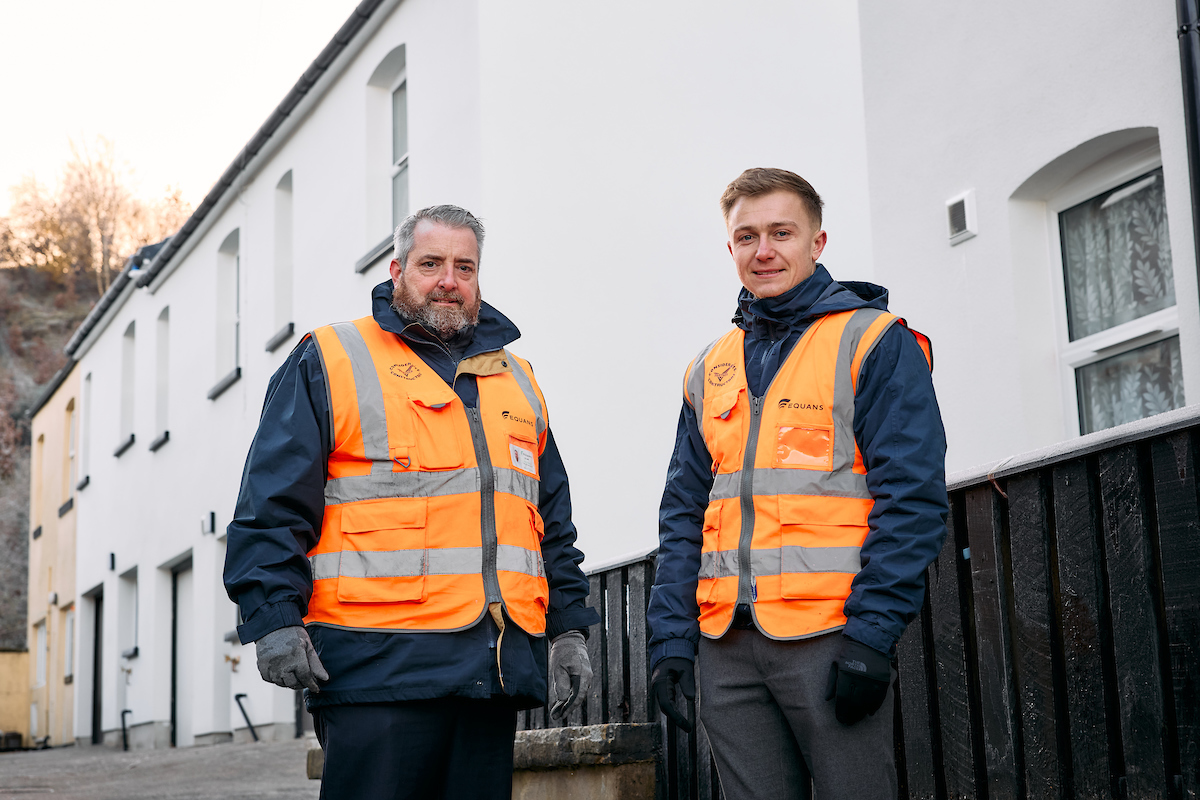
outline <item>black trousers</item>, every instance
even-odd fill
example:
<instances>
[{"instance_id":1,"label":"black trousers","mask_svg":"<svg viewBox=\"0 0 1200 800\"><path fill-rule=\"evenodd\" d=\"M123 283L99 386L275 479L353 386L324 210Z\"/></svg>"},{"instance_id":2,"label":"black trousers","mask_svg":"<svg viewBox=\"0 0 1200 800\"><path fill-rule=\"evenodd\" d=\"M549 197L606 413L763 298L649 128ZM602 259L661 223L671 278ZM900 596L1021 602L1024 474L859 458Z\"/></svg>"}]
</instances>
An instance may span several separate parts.
<instances>
[{"instance_id":1,"label":"black trousers","mask_svg":"<svg viewBox=\"0 0 1200 800\"><path fill-rule=\"evenodd\" d=\"M513 750L516 725L516 707L506 699L485 700L450 697L430 700L320 707L313 712L316 734L324 750L324 766L320 797L324 800L401 800L405 798L472 798L506 800L511 799Z\"/></svg>"}]
</instances>

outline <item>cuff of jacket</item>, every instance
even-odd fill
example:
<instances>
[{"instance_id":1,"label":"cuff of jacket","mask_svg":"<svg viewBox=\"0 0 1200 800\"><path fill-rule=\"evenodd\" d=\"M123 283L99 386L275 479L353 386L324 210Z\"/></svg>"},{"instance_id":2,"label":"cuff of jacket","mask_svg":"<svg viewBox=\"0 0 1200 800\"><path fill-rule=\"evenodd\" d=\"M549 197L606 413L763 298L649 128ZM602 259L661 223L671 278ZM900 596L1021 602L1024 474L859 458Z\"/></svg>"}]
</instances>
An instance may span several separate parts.
<instances>
[{"instance_id":1,"label":"cuff of jacket","mask_svg":"<svg viewBox=\"0 0 1200 800\"><path fill-rule=\"evenodd\" d=\"M672 638L652 647L650 655L651 671L663 660L672 657L680 657L694 662L696 658L696 644L687 639L683 638Z\"/></svg>"},{"instance_id":2,"label":"cuff of jacket","mask_svg":"<svg viewBox=\"0 0 1200 800\"><path fill-rule=\"evenodd\" d=\"M270 603L261 607L244 623L238 626L237 630L241 644L247 644L261 638L272 631L289 626L304 626L303 617L298 607L293 603L286 601L276 603Z\"/></svg>"},{"instance_id":3,"label":"cuff of jacket","mask_svg":"<svg viewBox=\"0 0 1200 800\"><path fill-rule=\"evenodd\" d=\"M579 606L558 610L548 611L546 618L546 636L551 640L564 633L571 630L580 630L587 639L589 633L588 628L600 622L599 613L594 607Z\"/></svg>"},{"instance_id":4,"label":"cuff of jacket","mask_svg":"<svg viewBox=\"0 0 1200 800\"><path fill-rule=\"evenodd\" d=\"M842 632L845 636L868 646L888 656L894 656L897 637L870 622L854 616L850 616Z\"/></svg>"}]
</instances>

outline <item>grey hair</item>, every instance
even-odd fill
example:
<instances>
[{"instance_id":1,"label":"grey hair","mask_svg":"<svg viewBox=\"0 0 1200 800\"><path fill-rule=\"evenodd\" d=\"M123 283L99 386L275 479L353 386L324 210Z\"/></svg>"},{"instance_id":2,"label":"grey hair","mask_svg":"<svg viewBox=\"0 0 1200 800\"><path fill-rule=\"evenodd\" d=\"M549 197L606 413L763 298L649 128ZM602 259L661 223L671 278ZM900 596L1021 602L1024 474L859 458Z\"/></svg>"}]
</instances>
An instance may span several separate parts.
<instances>
[{"instance_id":1,"label":"grey hair","mask_svg":"<svg viewBox=\"0 0 1200 800\"><path fill-rule=\"evenodd\" d=\"M405 268L408 257L414 245L414 231L419 222L426 220L452 228L469 229L474 233L477 242L478 258L481 260L485 231L481 222L467 210L453 205L438 205L422 209L408 216L394 231L394 259L399 263L401 271Z\"/></svg>"}]
</instances>

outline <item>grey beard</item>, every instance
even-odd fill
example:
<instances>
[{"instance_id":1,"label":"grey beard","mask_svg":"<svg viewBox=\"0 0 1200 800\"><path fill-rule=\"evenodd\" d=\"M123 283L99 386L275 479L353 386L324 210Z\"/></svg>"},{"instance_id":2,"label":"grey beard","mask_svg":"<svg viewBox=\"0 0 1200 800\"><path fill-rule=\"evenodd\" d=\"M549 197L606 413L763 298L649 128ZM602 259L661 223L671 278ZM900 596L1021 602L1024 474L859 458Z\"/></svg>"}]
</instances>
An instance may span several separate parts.
<instances>
[{"instance_id":1,"label":"grey beard","mask_svg":"<svg viewBox=\"0 0 1200 800\"><path fill-rule=\"evenodd\" d=\"M469 308L465 305L446 307L435 306L430 300L416 296L402 279L394 292L392 306L401 316L418 323L444 341L448 341L466 328L477 324L481 301Z\"/></svg>"}]
</instances>

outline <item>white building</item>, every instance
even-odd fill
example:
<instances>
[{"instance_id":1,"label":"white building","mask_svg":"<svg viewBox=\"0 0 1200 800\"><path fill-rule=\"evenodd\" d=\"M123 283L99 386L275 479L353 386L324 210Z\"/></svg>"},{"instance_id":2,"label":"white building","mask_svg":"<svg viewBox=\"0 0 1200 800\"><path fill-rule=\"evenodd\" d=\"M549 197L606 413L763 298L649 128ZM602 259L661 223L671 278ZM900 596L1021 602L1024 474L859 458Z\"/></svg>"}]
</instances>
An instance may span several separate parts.
<instances>
[{"instance_id":1,"label":"white building","mask_svg":"<svg viewBox=\"0 0 1200 800\"><path fill-rule=\"evenodd\" d=\"M701 346L727 329L738 289L716 200L727 182L748 166L782 166L806 175L824 196L830 243L823 260L835 277L877 281L892 288L893 308L934 339L939 393L951 443L951 469L1077 436L1075 373L1090 361L1178 335L1183 397L1200 397L1200 329L1173 4L1158 0L1132 20L1115 1L1061 9L917 11L873 3L611 2L599 9L547 1L385 0L362 5L237 159L181 233L117 283L67 347L82 377L84 489L78 492L76 738L119 742L123 710L133 746L183 745L246 736L236 694L261 735L292 736L295 697L258 679L253 649L229 640L238 613L221 588L224 537L268 379L304 330L369 313L369 289L387 277L391 226L409 210L445 201L473 209L489 226L480 279L483 294L525 332L513 349L534 363L571 479L580 541L592 564L654 547L658 499L675 429L684 368ZM1162 166L1176 304L1070 343L1057 238L1057 212ZM965 192L965 221L978 236L951 246L945 202Z\"/></svg>"}]
</instances>

